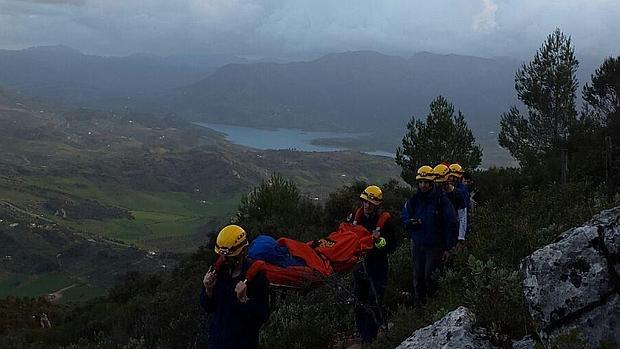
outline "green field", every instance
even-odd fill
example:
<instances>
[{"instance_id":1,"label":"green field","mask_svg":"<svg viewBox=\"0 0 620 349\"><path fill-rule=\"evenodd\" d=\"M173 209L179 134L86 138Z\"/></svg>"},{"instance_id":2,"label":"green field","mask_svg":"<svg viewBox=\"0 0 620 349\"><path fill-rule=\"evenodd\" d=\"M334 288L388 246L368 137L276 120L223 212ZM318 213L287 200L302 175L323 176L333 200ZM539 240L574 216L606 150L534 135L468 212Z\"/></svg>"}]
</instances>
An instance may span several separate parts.
<instances>
[{"instance_id":1,"label":"green field","mask_svg":"<svg viewBox=\"0 0 620 349\"><path fill-rule=\"evenodd\" d=\"M227 197L207 195L203 198L201 193L161 192L145 192L129 190L110 183L101 183L95 184L82 177L29 177L24 180L39 188L56 193L60 193L74 198L95 200L105 205L118 207L130 211L134 219L107 219L103 220L83 219L72 219L60 220L47 212L47 217L76 230L98 235L138 245L148 245L149 240L189 236L197 233L200 227L219 224L235 212L240 200L240 194ZM41 205L42 200L32 194L2 192L3 196L18 205L29 207Z\"/></svg>"},{"instance_id":2,"label":"green field","mask_svg":"<svg viewBox=\"0 0 620 349\"><path fill-rule=\"evenodd\" d=\"M76 286L63 292L63 295L60 301L61 303L78 302L83 302L94 298L103 296L107 294L107 291L101 288L94 287L90 285L80 284Z\"/></svg>"},{"instance_id":3,"label":"green field","mask_svg":"<svg viewBox=\"0 0 620 349\"><path fill-rule=\"evenodd\" d=\"M240 195L213 203L203 202L184 193L131 193L124 197L120 197L118 202L128 206L123 206L131 211L134 219L111 219L102 221L94 220L77 220L71 223L76 228L126 242L139 244L157 239L186 236L195 234L201 226L220 221L231 215L238 206ZM131 196L131 202L125 201Z\"/></svg>"},{"instance_id":4,"label":"green field","mask_svg":"<svg viewBox=\"0 0 620 349\"><path fill-rule=\"evenodd\" d=\"M0 274L0 299L9 295L23 297L33 297L44 296L67 287L72 287L62 293L61 302L78 302L83 301L107 294L104 289L91 286L58 273L48 273L36 275L30 275L10 273Z\"/></svg>"}]
</instances>

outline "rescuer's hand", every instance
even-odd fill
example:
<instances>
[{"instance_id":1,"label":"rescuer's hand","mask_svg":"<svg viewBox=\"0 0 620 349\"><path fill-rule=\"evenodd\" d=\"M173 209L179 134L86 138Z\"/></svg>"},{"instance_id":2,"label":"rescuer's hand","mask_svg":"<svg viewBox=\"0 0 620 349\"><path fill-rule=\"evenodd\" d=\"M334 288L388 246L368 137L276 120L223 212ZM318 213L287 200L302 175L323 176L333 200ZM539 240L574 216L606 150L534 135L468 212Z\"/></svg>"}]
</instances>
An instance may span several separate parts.
<instances>
[{"instance_id":1,"label":"rescuer's hand","mask_svg":"<svg viewBox=\"0 0 620 349\"><path fill-rule=\"evenodd\" d=\"M247 286L245 281L241 281L239 282L238 282L235 288L235 291L238 299L241 303L245 303L248 299L247 294Z\"/></svg>"}]
</instances>

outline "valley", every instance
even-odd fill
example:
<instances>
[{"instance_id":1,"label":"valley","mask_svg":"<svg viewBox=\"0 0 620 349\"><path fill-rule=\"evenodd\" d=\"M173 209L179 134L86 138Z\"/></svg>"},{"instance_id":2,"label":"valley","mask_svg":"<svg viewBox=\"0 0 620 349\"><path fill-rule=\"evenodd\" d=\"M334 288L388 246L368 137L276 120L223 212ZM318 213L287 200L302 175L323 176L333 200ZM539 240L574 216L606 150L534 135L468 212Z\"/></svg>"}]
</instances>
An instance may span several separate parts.
<instances>
[{"instance_id":1,"label":"valley","mask_svg":"<svg viewBox=\"0 0 620 349\"><path fill-rule=\"evenodd\" d=\"M229 143L221 134L174 117L110 112L91 109L56 108L2 90L0 102L0 218L3 222L0 226L0 255L5 257L0 266L0 294L32 296L50 293L77 284L66 292L61 301L83 300L99 294L120 281L128 271L165 272L173 267L180 256L194 251L197 246L204 245L219 226L233 218L241 197L251 188L273 173L278 173L295 181L306 195L314 200L321 200L337 187L358 180L385 182L400 175L397 166L388 158L347 151L321 153L284 150L258 150Z\"/></svg>"}]
</instances>

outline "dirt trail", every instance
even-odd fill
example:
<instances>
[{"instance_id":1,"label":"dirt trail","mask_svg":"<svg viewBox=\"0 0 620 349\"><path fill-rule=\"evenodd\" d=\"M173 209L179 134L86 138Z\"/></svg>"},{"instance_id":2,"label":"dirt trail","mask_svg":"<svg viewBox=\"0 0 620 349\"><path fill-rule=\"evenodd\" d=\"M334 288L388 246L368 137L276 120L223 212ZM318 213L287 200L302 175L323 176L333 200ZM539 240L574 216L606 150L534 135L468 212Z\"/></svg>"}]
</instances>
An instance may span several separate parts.
<instances>
[{"instance_id":1,"label":"dirt trail","mask_svg":"<svg viewBox=\"0 0 620 349\"><path fill-rule=\"evenodd\" d=\"M79 285L75 283L71 285L51 293L47 295L48 300L51 302L58 302L62 299L63 295L63 291L64 292Z\"/></svg>"},{"instance_id":2,"label":"dirt trail","mask_svg":"<svg viewBox=\"0 0 620 349\"><path fill-rule=\"evenodd\" d=\"M39 219L49 223L55 223L55 222L37 214L32 213L28 211L22 209L6 201L2 200L0 200L0 206L4 206L9 208L10 209L29 216L33 218Z\"/></svg>"}]
</instances>

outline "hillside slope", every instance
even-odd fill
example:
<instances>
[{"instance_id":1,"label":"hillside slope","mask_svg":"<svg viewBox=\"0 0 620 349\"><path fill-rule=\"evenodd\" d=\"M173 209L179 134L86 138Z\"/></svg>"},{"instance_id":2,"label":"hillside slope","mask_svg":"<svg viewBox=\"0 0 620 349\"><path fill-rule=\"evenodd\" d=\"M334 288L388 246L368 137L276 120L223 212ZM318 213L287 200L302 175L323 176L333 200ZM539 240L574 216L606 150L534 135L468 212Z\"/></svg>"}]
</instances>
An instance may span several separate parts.
<instances>
[{"instance_id":1,"label":"hillside slope","mask_svg":"<svg viewBox=\"0 0 620 349\"><path fill-rule=\"evenodd\" d=\"M110 287L129 270L153 271L164 264L172 267L176 258L165 251L190 252L205 241L207 235L233 215L242 195L275 171L296 181L305 193L320 200L337 187L357 179L384 181L398 176L398 169L391 159L353 152L309 153L290 151L259 151L230 144L220 134L175 118L131 113L121 114L85 109L54 109L37 102L0 90L0 219L9 224L2 225L0 256L11 255L11 262L0 264L0 294L10 294L31 287L39 293L83 282L105 288ZM80 268L58 269L56 258L58 254ZM106 264L106 271L94 272L98 264Z\"/></svg>"}]
</instances>

